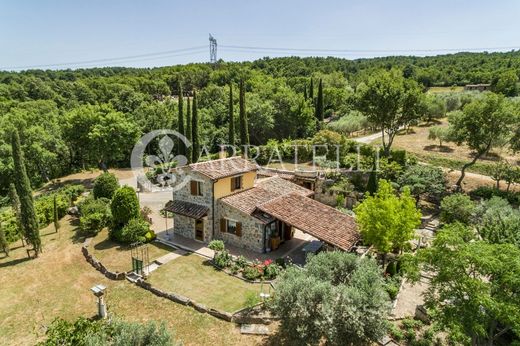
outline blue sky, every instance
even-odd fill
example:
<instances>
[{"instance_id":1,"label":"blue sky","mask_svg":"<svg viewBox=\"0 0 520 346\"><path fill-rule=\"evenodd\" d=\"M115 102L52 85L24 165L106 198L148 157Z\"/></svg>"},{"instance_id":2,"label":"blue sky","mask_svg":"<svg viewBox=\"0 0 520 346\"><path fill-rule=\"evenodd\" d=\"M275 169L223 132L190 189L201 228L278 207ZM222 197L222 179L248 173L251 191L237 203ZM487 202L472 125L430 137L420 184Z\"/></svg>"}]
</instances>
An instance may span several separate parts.
<instances>
[{"instance_id":1,"label":"blue sky","mask_svg":"<svg viewBox=\"0 0 520 346\"><path fill-rule=\"evenodd\" d=\"M520 0L490 1L470 0L403 1L297 0L231 1L224 0L204 1L191 0L177 1L155 0L142 1L124 0L45 0L0 0L0 69L37 65L51 65L75 62L125 57L197 47L190 51L120 60L64 65L60 67L121 66L160 66L209 60L208 33L212 33L219 43L218 57L228 61L253 60L264 56L309 55L332 55L350 58L403 54L422 55L440 53L435 51L424 52L419 50L500 47L520 47ZM351 52L286 52L263 50L225 48L224 46L349 50Z\"/></svg>"}]
</instances>

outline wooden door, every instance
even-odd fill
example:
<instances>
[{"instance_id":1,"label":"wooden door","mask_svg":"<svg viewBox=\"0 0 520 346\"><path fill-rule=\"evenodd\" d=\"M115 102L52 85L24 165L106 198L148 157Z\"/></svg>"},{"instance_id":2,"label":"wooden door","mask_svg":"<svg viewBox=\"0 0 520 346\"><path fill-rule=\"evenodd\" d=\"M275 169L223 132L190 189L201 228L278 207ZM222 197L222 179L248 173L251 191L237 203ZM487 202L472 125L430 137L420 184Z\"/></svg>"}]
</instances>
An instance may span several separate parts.
<instances>
[{"instance_id":1,"label":"wooden door","mask_svg":"<svg viewBox=\"0 0 520 346\"><path fill-rule=\"evenodd\" d=\"M197 240L204 241L204 224L203 220L199 220L201 219L195 221L195 239Z\"/></svg>"}]
</instances>

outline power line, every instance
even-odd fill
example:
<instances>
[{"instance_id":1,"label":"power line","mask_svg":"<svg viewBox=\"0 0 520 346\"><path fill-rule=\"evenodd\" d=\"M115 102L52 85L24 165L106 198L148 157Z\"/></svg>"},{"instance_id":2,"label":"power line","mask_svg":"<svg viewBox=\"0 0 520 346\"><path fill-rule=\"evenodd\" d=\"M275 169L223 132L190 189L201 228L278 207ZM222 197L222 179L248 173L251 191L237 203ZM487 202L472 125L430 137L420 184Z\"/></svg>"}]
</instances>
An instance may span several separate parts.
<instances>
[{"instance_id":1,"label":"power line","mask_svg":"<svg viewBox=\"0 0 520 346\"><path fill-rule=\"evenodd\" d=\"M169 57L178 56L189 55L202 52L203 49L207 49L207 46L197 46L188 48L143 54L128 56L109 58L105 58L99 59L70 62L58 63L54 64L32 65L22 66L4 67L0 68L0 69L5 70L26 69L51 67L64 66L79 65L92 64L104 62L115 62L128 60L125 62L132 61L143 61Z\"/></svg>"},{"instance_id":2,"label":"power line","mask_svg":"<svg viewBox=\"0 0 520 346\"><path fill-rule=\"evenodd\" d=\"M297 53L301 54L306 53L320 56L323 55L349 56L361 53L411 53L444 52L481 51L508 50L519 49L520 46L487 47L469 48L450 48L428 49L412 49L408 50L402 49L336 49L306 48L261 47L257 46L219 45L224 51L233 52L269 54L293 54ZM38 68L45 68L65 66L89 65L101 63L132 62L144 61L161 59L178 56L186 56L198 54L206 51L207 46L197 46L187 48L127 56L79 61L73 62L65 62L53 64L30 65L22 66L0 67L0 70L18 70ZM216 60L216 40L210 35L210 55L211 61ZM212 44L214 44L214 51L212 51ZM211 37L215 42L211 42Z\"/></svg>"},{"instance_id":3,"label":"power line","mask_svg":"<svg viewBox=\"0 0 520 346\"><path fill-rule=\"evenodd\" d=\"M450 52L473 51L502 50L520 49L520 46L487 47L467 48L449 48L427 49L341 49L297 48L271 47L245 46L231 45L220 45L221 48L224 48L249 51L263 51L302 52L341 53L386 53L423 52Z\"/></svg>"}]
</instances>

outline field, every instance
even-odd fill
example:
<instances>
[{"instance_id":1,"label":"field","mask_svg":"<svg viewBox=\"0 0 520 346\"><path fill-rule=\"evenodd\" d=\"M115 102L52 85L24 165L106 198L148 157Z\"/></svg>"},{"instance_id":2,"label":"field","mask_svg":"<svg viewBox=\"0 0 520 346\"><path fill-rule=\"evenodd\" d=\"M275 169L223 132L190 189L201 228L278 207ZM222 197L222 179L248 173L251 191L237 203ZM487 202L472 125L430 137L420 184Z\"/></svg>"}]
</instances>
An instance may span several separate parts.
<instances>
[{"instance_id":1,"label":"field","mask_svg":"<svg viewBox=\"0 0 520 346\"><path fill-rule=\"evenodd\" d=\"M149 282L153 285L165 291L179 293L207 306L210 307L223 310L231 313L239 309L246 307L248 298L253 301L259 301L259 295L263 287L264 292L269 292L269 284L263 284L265 285L248 283L218 270L205 259L194 254L190 254L178 258L160 267L150 275Z\"/></svg>"},{"instance_id":2,"label":"field","mask_svg":"<svg viewBox=\"0 0 520 346\"><path fill-rule=\"evenodd\" d=\"M43 253L37 260L27 260L24 248L20 247L20 243L11 244L12 251L9 257L0 258L0 330L0 345L24 345L33 344L44 336L46 326L57 317L72 319L82 316L90 317L96 313L95 300L89 289L96 284L105 284L108 288L107 301L109 312L131 321L163 320L179 339L187 345L253 345L263 343L262 338L241 335L235 325L197 312L191 308L179 305L156 296L125 281L110 281L88 264L81 253L81 240L76 238L73 231L75 227L71 219L67 217L61 220L62 227L59 233L54 233L52 226L42 230Z\"/></svg>"},{"instance_id":3,"label":"field","mask_svg":"<svg viewBox=\"0 0 520 346\"><path fill-rule=\"evenodd\" d=\"M460 169L464 163L471 161L474 153L465 146L458 146L454 143L443 143L443 147L439 147L439 142L428 139L430 126L421 125L421 126L412 127L409 133L402 132L395 137L393 145L396 148L404 149L416 155L421 161L452 169ZM468 169L469 172L484 174L486 166L494 163L501 159L509 160L509 162L518 164L520 161L520 155L516 155L505 149L503 150L495 150L485 157L478 160L476 165ZM447 119L443 119L435 126L448 126ZM376 139L372 144L380 144L380 139Z\"/></svg>"}]
</instances>

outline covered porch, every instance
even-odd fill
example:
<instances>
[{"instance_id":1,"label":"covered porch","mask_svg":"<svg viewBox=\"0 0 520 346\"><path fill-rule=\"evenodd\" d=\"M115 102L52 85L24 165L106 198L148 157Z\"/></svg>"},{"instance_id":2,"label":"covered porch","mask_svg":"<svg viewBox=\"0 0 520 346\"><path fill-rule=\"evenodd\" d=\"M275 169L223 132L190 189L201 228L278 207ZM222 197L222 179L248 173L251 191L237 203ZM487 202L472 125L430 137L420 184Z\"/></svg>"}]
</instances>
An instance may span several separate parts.
<instances>
[{"instance_id":1,"label":"covered porch","mask_svg":"<svg viewBox=\"0 0 520 346\"><path fill-rule=\"evenodd\" d=\"M336 249L346 251L351 251L360 238L354 218L341 212L336 209L323 204L312 199L295 193L291 193L277 198L273 200L258 206L253 215L260 219L273 221L267 222L264 228L264 244L266 252L276 250L278 244L292 242L296 230L308 235L323 242L327 249Z\"/></svg>"}]
</instances>

